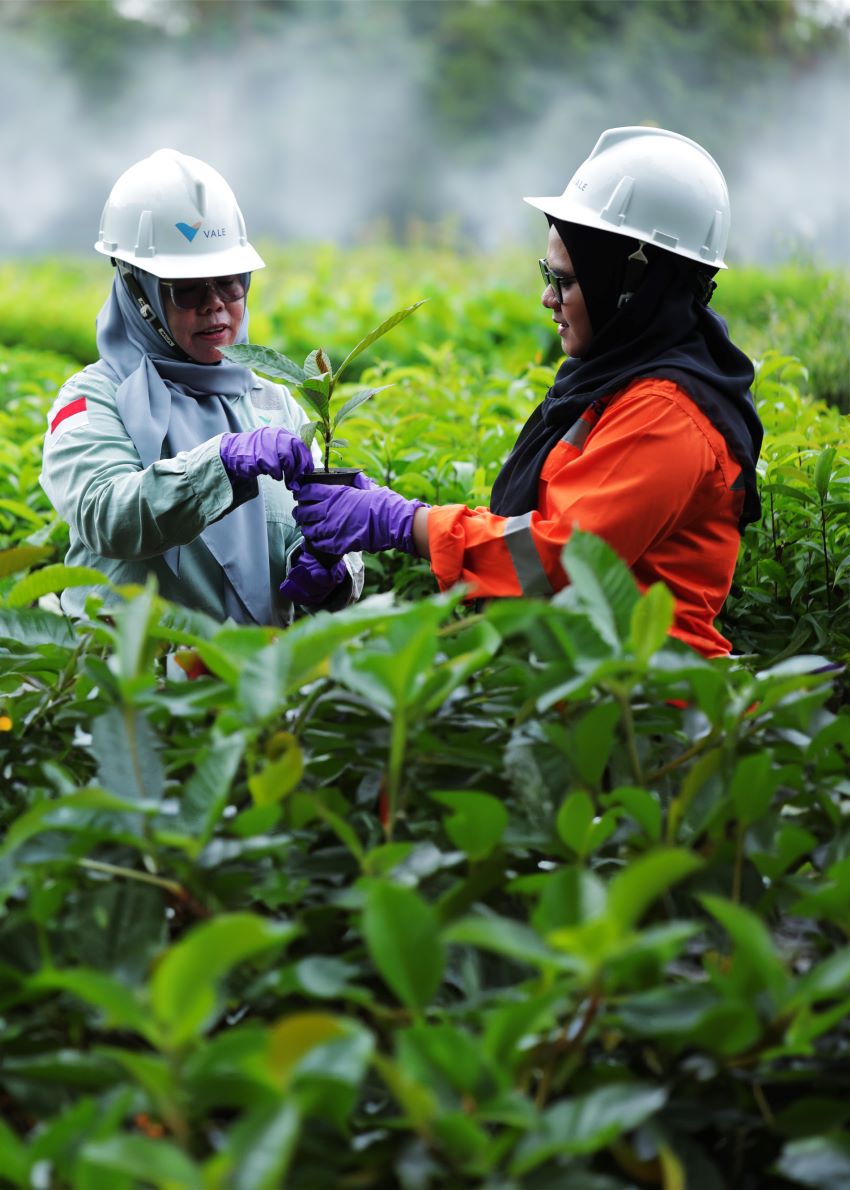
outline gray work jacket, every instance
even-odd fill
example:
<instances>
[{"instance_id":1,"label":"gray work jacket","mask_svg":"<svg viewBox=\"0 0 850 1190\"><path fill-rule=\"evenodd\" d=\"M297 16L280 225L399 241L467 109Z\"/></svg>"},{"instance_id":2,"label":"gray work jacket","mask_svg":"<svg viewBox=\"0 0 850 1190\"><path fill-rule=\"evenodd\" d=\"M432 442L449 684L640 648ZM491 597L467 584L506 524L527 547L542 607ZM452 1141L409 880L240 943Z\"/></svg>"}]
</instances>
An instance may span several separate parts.
<instances>
[{"instance_id":1,"label":"gray work jacket","mask_svg":"<svg viewBox=\"0 0 850 1190\"><path fill-rule=\"evenodd\" d=\"M206 527L228 513L235 496L219 455L220 435L145 468L120 418L115 402L116 384L89 366L64 383L49 414L40 481L54 508L70 526L70 544L65 564L99 569L114 584L144 584L149 574L155 574L161 596L222 620L226 618L224 573L199 536ZM292 619L292 609L277 593L302 538L292 515L295 500L283 482L260 476L259 494L266 511L270 580L276 624L285 625ZM295 431L310 419L285 387L253 375L253 386L231 402L242 430L271 424ZM68 615L83 616L86 597L94 590L108 602L116 598L106 586L67 589L62 594L61 607ZM350 599L358 597L363 585L363 565L359 553L345 558L352 579ZM179 577L166 565L162 555L175 545L180 545Z\"/></svg>"}]
</instances>

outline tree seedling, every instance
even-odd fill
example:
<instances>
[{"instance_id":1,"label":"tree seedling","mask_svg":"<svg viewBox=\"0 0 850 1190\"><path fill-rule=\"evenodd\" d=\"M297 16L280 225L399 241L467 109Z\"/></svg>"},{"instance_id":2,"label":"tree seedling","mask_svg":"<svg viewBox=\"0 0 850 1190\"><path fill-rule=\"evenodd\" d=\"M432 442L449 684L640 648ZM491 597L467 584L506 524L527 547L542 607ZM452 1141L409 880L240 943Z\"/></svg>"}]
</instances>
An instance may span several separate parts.
<instances>
[{"instance_id":1,"label":"tree seedling","mask_svg":"<svg viewBox=\"0 0 850 1190\"><path fill-rule=\"evenodd\" d=\"M330 472L331 451L338 455L340 446L347 444L336 436L342 422L361 405L388 386L362 389L347 399L335 414L330 413L335 389L345 371L355 358L423 304L424 299L394 313L358 343L348 354L335 372L325 350L319 347L308 355L302 368L276 349L252 344L240 344L220 349L223 356L234 362L251 368L275 381L290 384L316 413L316 419L301 427L300 435L307 446L311 446L317 435L321 442L324 471Z\"/></svg>"}]
</instances>

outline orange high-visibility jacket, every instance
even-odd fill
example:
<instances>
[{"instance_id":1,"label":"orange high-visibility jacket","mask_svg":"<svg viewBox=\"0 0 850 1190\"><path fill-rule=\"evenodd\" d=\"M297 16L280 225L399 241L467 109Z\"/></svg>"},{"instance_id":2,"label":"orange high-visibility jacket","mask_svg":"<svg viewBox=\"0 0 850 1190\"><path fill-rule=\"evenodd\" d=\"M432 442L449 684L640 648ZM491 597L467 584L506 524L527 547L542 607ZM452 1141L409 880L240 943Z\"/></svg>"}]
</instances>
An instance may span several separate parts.
<instances>
[{"instance_id":1,"label":"orange high-visibility jacket","mask_svg":"<svg viewBox=\"0 0 850 1190\"><path fill-rule=\"evenodd\" d=\"M650 378L631 383L609 401L600 416L588 409L549 453L540 474L537 509L518 516L501 517L486 509L452 505L433 508L428 519L431 566L441 590L460 582L470 585L470 598L552 594L568 582L559 557L574 528L591 532L605 540L629 565L641 589L662 580L675 597L675 616L671 634L708 657L728 654L731 646L713 624L729 591L740 545L739 518L743 501L741 472L722 435L674 381Z\"/></svg>"}]
</instances>

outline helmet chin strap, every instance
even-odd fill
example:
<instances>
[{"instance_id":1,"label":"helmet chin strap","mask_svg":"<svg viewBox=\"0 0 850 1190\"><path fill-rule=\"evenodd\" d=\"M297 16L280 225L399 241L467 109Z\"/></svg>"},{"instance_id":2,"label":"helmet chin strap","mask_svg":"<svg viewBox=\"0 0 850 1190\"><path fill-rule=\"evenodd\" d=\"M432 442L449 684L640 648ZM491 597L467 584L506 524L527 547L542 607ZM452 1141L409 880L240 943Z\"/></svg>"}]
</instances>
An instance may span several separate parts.
<instances>
[{"instance_id":1,"label":"helmet chin strap","mask_svg":"<svg viewBox=\"0 0 850 1190\"><path fill-rule=\"evenodd\" d=\"M619 297L617 308L621 308L631 300L641 283L644 271L649 262L644 252L646 243L641 240L637 249L627 259L622 291ZM702 269L695 267L690 279L691 287L699 302L704 305L708 305L717 286L711 275Z\"/></svg>"},{"instance_id":2,"label":"helmet chin strap","mask_svg":"<svg viewBox=\"0 0 850 1190\"><path fill-rule=\"evenodd\" d=\"M147 322L169 348L185 361L194 362L188 354L182 349L162 322L149 302L138 281L129 268L116 258L112 258L113 265L117 268L128 292L135 302L143 319Z\"/></svg>"},{"instance_id":3,"label":"helmet chin strap","mask_svg":"<svg viewBox=\"0 0 850 1190\"><path fill-rule=\"evenodd\" d=\"M617 308L620 309L630 301L640 284L645 269L649 262L644 253L645 242L640 241L637 249L628 258L623 283L623 288L618 299Z\"/></svg>"}]
</instances>

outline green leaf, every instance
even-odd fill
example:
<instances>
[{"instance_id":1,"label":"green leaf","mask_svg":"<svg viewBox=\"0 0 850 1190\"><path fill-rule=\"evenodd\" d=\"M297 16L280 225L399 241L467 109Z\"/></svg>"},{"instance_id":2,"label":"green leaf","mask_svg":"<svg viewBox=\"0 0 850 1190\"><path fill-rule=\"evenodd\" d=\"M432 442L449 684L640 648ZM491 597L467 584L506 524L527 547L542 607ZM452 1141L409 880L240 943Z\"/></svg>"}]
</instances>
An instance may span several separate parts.
<instances>
[{"instance_id":1,"label":"green leaf","mask_svg":"<svg viewBox=\"0 0 850 1190\"><path fill-rule=\"evenodd\" d=\"M261 770L248 778L248 786L255 805L269 805L280 801L297 787L304 772L304 756L300 745L294 736L290 736L288 746L275 758L267 762Z\"/></svg>"},{"instance_id":2,"label":"green leaf","mask_svg":"<svg viewBox=\"0 0 850 1190\"><path fill-rule=\"evenodd\" d=\"M0 550L0 578L4 578L21 571L29 569L33 564L51 556L53 552L52 547L26 544L7 549Z\"/></svg>"},{"instance_id":3,"label":"green leaf","mask_svg":"<svg viewBox=\"0 0 850 1190\"><path fill-rule=\"evenodd\" d=\"M168 1049L176 1049L201 1034L214 1017L217 1005L216 986L221 977L238 964L268 950L283 948L299 931L299 926L286 922L275 923L248 912L222 915L198 926L170 949L158 964L150 983L151 1004L163 1031Z\"/></svg>"},{"instance_id":4,"label":"green leaf","mask_svg":"<svg viewBox=\"0 0 850 1190\"><path fill-rule=\"evenodd\" d=\"M324 435L329 430L329 405L328 396L322 386L311 386L306 383L299 386L298 392L318 416L318 431Z\"/></svg>"},{"instance_id":5,"label":"green leaf","mask_svg":"<svg viewBox=\"0 0 850 1190\"><path fill-rule=\"evenodd\" d=\"M587 837L595 815L593 803L589 795L583 791L575 791L566 798L557 814L556 827L560 838L570 849L580 856L584 856Z\"/></svg>"},{"instance_id":6,"label":"green leaf","mask_svg":"<svg viewBox=\"0 0 850 1190\"><path fill-rule=\"evenodd\" d=\"M785 1146L776 1167L777 1171L797 1184L819 1190L850 1190L850 1138L845 1132L832 1135L818 1136L793 1141Z\"/></svg>"},{"instance_id":7,"label":"green leaf","mask_svg":"<svg viewBox=\"0 0 850 1190\"><path fill-rule=\"evenodd\" d=\"M698 898L710 914L714 916L727 932L735 947L733 964L726 979L743 998L752 998L762 991L769 992L777 1005L783 1001L789 982L789 977L775 948L770 933L757 915L744 907L714 895L703 894Z\"/></svg>"},{"instance_id":8,"label":"green leaf","mask_svg":"<svg viewBox=\"0 0 850 1190\"><path fill-rule=\"evenodd\" d=\"M183 787L180 797L180 808L176 828L196 834L199 846L208 842L229 798L232 784L241 762L245 747L245 737L237 733L225 737L213 738L208 745L195 753L193 773Z\"/></svg>"},{"instance_id":9,"label":"green leaf","mask_svg":"<svg viewBox=\"0 0 850 1190\"><path fill-rule=\"evenodd\" d=\"M439 935L437 917L432 908L412 890L383 881L374 883L368 890L363 918L363 934L373 961L381 976L400 1001L414 1011L420 1011L429 1004L442 980L444 960L443 948Z\"/></svg>"},{"instance_id":10,"label":"green leaf","mask_svg":"<svg viewBox=\"0 0 850 1190\"><path fill-rule=\"evenodd\" d=\"M642 665L647 664L650 658L665 644L674 616L675 602L671 593L663 583L654 583L643 595L633 609L631 617L629 640L637 662Z\"/></svg>"},{"instance_id":11,"label":"green leaf","mask_svg":"<svg viewBox=\"0 0 850 1190\"><path fill-rule=\"evenodd\" d=\"M561 559L571 583L553 598L553 604L570 608L585 614L604 642L615 652L619 652L622 641L626 639L631 629L632 613L640 598L635 581L629 569L610 546L593 534L575 531L565 547Z\"/></svg>"},{"instance_id":12,"label":"green leaf","mask_svg":"<svg viewBox=\"0 0 850 1190\"><path fill-rule=\"evenodd\" d=\"M152 1035L151 1024L132 990L112 976L102 972L80 967L64 969L44 968L26 982L27 989L34 992L53 991L67 992L98 1010L102 1013L106 1027L128 1029L148 1038Z\"/></svg>"},{"instance_id":13,"label":"green leaf","mask_svg":"<svg viewBox=\"0 0 850 1190\"><path fill-rule=\"evenodd\" d=\"M157 1055L137 1052L113 1046L102 1046L99 1052L125 1069L131 1077L147 1093L158 1112L168 1112L172 1103L179 1099L179 1090L174 1071L167 1060Z\"/></svg>"},{"instance_id":14,"label":"green leaf","mask_svg":"<svg viewBox=\"0 0 850 1190\"><path fill-rule=\"evenodd\" d=\"M512 1174L523 1175L559 1153L582 1154L594 1152L609 1145L621 1135L638 1127L663 1107L667 1097L664 1089L636 1083L612 1083L576 1097L557 1103L543 1114L538 1126L521 1139L510 1166Z\"/></svg>"},{"instance_id":15,"label":"green leaf","mask_svg":"<svg viewBox=\"0 0 850 1190\"><path fill-rule=\"evenodd\" d=\"M329 357L324 349L320 347L311 352L305 360L304 367L305 380L312 380L328 378L328 382L334 377ZM323 391L328 392L327 387L323 387Z\"/></svg>"},{"instance_id":16,"label":"green leaf","mask_svg":"<svg viewBox=\"0 0 850 1190\"><path fill-rule=\"evenodd\" d=\"M578 970L582 964L574 956L561 954L549 948L535 932L517 920L495 915L484 917L469 916L453 923L444 931L445 942L470 945L502 955L535 967L570 970Z\"/></svg>"},{"instance_id":17,"label":"green leaf","mask_svg":"<svg viewBox=\"0 0 850 1190\"><path fill-rule=\"evenodd\" d=\"M162 1138L155 1139L134 1135L116 1135L107 1139L88 1142L81 1150L81 1158L96 1168L112 1174L132 1177L145 1185L153 1185L159 1190L202 1190L201 1171L177 1146Z\"/></svg>"},{"instance_id":18,"label":"green leaf","mask_svg":"<svg viewBox=\"0 0 850 1190\"><path fill-rule=\"evenodd\" d=\"M593 706L581 716L570 732L569 757L582 781L591 787L598 787L609 761L615 742L616 728L621 716L619 706L611 700Z\"/></svg>"},{"instance_id":19,"label":"green leaf","mask_svg":"<svg viewBox=\"0 0 850 1190\"><path fill-rule=\"evenodd\" d=\"M378 393L391 386L389 385L385 385L375 388L367 388L361 390L348 399L344 403L335 416L333 423L334 428L338 427L347 417L364 403Z\"/></svg>"},{"instance_id":20,"label":"green leaf","mask_svg":"<svg viewBox=\"0 0 850 1190\"><path fill-rule=\"evenodd\" d=\"M221 349L221 354L234 362L250 368L263 375L295 385L300 385L306 379L304 370L283 354L271 348L250 344L236 344Z\"/></svg>"},{"instance_id":21,"label":"green leaf","mask_svg":"<svg viewBox=\"0 0 850 1190\"><path fill-rule=\"evenodd\" d=\"M78 643L70 621L64 617L45 610L35 609L16 611L0 608L0 640L14 641L18 646L35 647L43 645L54 645L70 648Z\"/></svg>"},{"instance_id":22,"label":"green leaf","mask_svg":"<svg viewBox=\"0 0 850 1190\"><path fill-rule=\"evenodd\" d=\"M62 564L54 564L37 570L18 581L6 594L5 603L8 608L22 608L34 603L45 594L61 592L64 588L110 585L110 581L102 572L86 567L68 567Z\"/></svg>"},{"instance_id":23,"label":"green leaf","mask_svg":"<svg viewBox=\"0 0 850 1190\"><path fill-rule=\"evenodd\" d=\"M344 1035L346 1028L345 1020L325 1012L301 1012L285 1018L274 1025L269 1034L269 1067L276 1083L283 1091L288 1089L295 1071L304 1057L316 1046L321 1046Z\"/></svg>"},{"instance_id":24,"label":"green leaf","mask_svg":"<svg viewBox=\"0 0 850 1190\"><path fill-rule=\"evenodd\" d=\"M320 427L320 421L311 421L299 427L299 435L301 439L308 448L312 447L313 442Z\"/></svg>"},{"instance_id":25,"label":"green leaf","mask_svg":"<svg viewBox=\"0 0 850 1190\"><path fill-rule=\"evenodd\" d=\"M815 466L813 478L816 490L822 502L826 499L833 471L833 465L837 451L835 446L829 446L820 451Z\"/></svg>"},{"instance_id":26,"label":"green leaf","mask_svg":"<svg viewBox=\"0 0 850 1190\"><path fill-rule=\"evenodd\" d=\"M40 801L14 821L7 832L0 849L0 855L7 855L28 839L44 831L61 829L69 831L86 830L91 818L90 810L117 813L152 814L159 808L156 802L136 802L123 799L97 788L92 788L58 798Z\"/></svg>"},{"instance_id":27,"label":"green leaf","mask_svg":"<svg viewBox=\"0 0 850 1190\"><path fill-rule=\"evenodd\" d=\"M328 956L312 955L298 962L295 967L295 976L301 988L310 996L322 999L336 998L344 993L357 969L342 960Z\"/></svg>"},{"instance_id":28,"label":"green leaf","mask_svg":"<svg viewBox=\"0 0 850 1190\"><path fill-rule=\"evenodd\" d=\"M729 788L729 795L741 824L748 824L756 822L768 811L781 778L781 771L773 767L773 755L768 749L754 754L742 757L736 765Z\"/></svg>"},{"instance_id":29,"label":"green leaf","mask_svg":"<svg viewBox=\"0 0 850 1190\"><path fill-rule=\"evenodd\" d=\"M355 358L395 326L405 319L423 304L428 299L423 299L410 306L396 312L383 322L368 335L358 343L346 357L336 371L336 382L338 383L343 372Z\"/></svg>"},{"instance_id":30,"label":"green leaf","mask_svg":"<svg viewBox=\"0 0 850 1190\"><path fill-rule=\"evenodd\" d=\"M164 772L159 753L160 745L149 723L141 713L130 708L112 708L96 718L91 725L92 751L98 761L100 782L104 787L128 798L145 799L161 798L164 785Z\"/></svg>"},{"instance_id":31,"label":"green leaf","mask_svg":"<svg viewBox=\"0 0 850 1190\"><path fill-rule=\"evenodd\" d=\"M674 885L704 865L701 858L686 850L660 848L639 857L614 877L609 886L606 915L615 923L619 931L625 933L636 926L652 902Z\"/></svg>"},{"instance_id":32,"label":"green leaf","mask_svg":"<svg viewBox=\"0 0 850 1190\"><path fill-rule=\"evenodd\" d=\"M7 1179L17 1187L25 1188L31 1185L28 1172L30 1163L27 1147L23 1141L19 1139L4 1121L0 1117L0 1168L3 1172L3 1177Z\"/></svg>"},{"instance_id":33,"label":"green leaf","mask_svg":"<svg viewBox=\"0 0 850 1190\"><path fill-rule=\"evenodd\" d=\"M609 793L601 795L601 800L604 806L619 806L632 818L636 821L651 841L655 843L661 842L662 814L661 804L657 794L644 788L631 786L619 786Z\"/></svg>"},{"instance_id":34,"label":"green leaf","mask_svg":"<svg viewBox=\"0 0 850 1190\"><path fill-rule=\"evenodd\" d=\"M845 946L819 963L798 981L792 1000L793 1005L804 1004L811 1004L845 995L850 988L850 947Z\"/></svg>"},{"instance_id":35,"label":"green leaf","mask_svg":"<svg viewBox=\"0 0 850 1190\"><path fill-rule=\"evenodd\" d=\"M502 802L488 793L472 791L448 791L444 792L432 792L430 796L454 812L444 819L444 826L451 841L473 861L482 859L491 853L500 841L508 824L508 814Z\"/></svg>"},{"instance_id":36,"label":"green leaf","mask_svg":"<svg viewBox=\"0 0 850 1190\"><path fill-rule=\"evenodd\" d=\"M279 1103L260 1106L247 1113L231 1131L223 1148L231 1163L231 1170L226 1183L230 1190L278 1190L286 1184L286 1175L294 1155L300 1134L302 1121L297 1103L292 1098Z\"/></svg>"}]
</instances>

